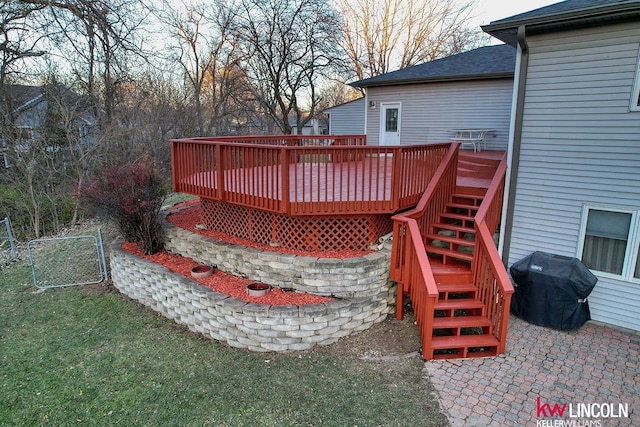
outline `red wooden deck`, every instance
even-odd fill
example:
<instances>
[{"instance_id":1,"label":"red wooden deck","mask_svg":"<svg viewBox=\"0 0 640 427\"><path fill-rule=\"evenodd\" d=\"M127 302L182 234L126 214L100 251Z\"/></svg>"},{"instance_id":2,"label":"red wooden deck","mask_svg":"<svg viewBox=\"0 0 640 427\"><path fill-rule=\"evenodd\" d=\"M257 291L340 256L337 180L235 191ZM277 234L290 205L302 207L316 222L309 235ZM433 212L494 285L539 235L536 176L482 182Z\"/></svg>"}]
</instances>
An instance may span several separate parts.
<instances>
[{"instance_id":1,"label":"red wooden deck","mask_svg":"<svg viewBox=\"0 0 640 427\"><path fill-rule=\"evenodd\" d=\"M408 146L365 146L363 136L339 137L324 136L316 140L298 136L279 137L207 138L172 140L173 187L175 191L196 195L203 199L203 221L209 229L231 234L261 243L284 245L295 249L314 250L366 249L380 237L392 230L391 215L416 206L446 156L457 150L459 145L454 143ZM479 187L477 191L482 192L488 185L490 172L481 172L483 164L498 156L490 152L466 153L461 156L461 184Z\"/></svg>"},{"instance_id":2,"label":"red wooden deck","mask_svg":"<svg viewBox=\"0 0 640 427\"><path fill-rule=\"evenodd\" d=\"M369 158L365 160L337 163L300 163L290 164L288 174L290 183L289 202L328 202L373 201L390 202L392 187L392 159L386 156L381 158ZM282 186L278 184L283 182L283 167L271 165L231 170L226 170L224 174L225 188L230 193L244 194L251 197L263 198L272 197L277 200L282 201ZM212 171L198 173L183 179L181 183L192 186L206 186L218 190L217 174Z\"/></svg>"},{"instance_id":3,"label":"red wooden deck","mask_svg":"<svg viewBox=\"0 0 640 427\"><path fill-rule=\"evenodd\" d=\"M264 144L236 143L218 139L172 140L173 187L175 191L183 192L209 199L289 215L389 214L415 206L451 144L442 144L392 147L332 145L328 146L272 146Z\"/></svg>"}]
</instances>

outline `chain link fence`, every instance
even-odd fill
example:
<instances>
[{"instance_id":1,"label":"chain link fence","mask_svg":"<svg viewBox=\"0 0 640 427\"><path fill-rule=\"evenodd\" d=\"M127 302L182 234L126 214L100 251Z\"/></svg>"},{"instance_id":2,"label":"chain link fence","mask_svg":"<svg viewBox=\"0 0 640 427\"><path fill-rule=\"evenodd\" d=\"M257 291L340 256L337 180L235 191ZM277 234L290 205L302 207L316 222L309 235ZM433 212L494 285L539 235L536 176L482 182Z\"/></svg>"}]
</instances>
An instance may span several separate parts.
<instances>
[{"instance_id":1,"label":"chain link fence","mask_svg":"<svg viewBox=\"0 0 640 427\"><path fill-rule=\"evenodd\" d=\"M89 235L57 238L45 238L33 240L28 243L28 254L35 286L41 289L88 284L101 283L107 276L106 263L101 231L98 229L98 237Z\"/></svg>"},{"instance_id":2,"label":"chain link fence","mask_svg":"<svg viewBox=\"0 0 640 427\"><path fill-rule=\"evenodd\" d=\"M12 232L11 225L9 218L5 218L4 220L0 221L0 270L13 261L17 260L18 256L15 243Z\"/></svg>"}]
</instances>

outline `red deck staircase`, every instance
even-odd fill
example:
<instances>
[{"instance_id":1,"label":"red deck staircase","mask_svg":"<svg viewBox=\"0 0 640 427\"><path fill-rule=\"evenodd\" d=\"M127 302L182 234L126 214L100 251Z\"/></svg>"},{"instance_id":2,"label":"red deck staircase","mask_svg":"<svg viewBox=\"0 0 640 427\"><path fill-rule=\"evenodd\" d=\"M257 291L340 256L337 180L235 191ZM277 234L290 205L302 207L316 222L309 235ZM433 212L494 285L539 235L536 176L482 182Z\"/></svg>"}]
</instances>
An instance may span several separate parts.
<instances>
[{"instance_id":1,"label":"red deck staircase","mask_svg":"<svg viewBox=\"0 0 640 427\"><path fill-rule=\"evenodd\" d=\"M394 217L394 246L392 264L392 278L398 282L398 301L402 301L406 293L410 295L423 343L422 353L425 359L459 358L493 356L504 352L510 299L513 289L497 251L493 236L499 224L506 167L506 158L488 154L480 158L476 153L458 153L458 147L453 147L451 157L443 162L441 173L435 177L420 203L414 210ZM397 318L403 318L403 303L398 302Z\"/></svg>"}]
</instances>

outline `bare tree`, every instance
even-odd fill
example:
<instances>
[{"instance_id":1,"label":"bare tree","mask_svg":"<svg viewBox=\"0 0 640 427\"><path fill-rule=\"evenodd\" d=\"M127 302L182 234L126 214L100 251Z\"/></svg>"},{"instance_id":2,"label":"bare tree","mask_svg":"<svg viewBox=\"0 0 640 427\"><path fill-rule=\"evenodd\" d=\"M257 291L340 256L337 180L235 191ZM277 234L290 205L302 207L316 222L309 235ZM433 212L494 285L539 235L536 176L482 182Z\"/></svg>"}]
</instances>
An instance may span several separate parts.
<instances>
[{"instance_id":1,"label":"bare tree","mask_svg":"<svg viewBox=\"0 0 640 427\"><path fill-rule=\"evenodd\" d=\"M27 5L10 1L5 1L0 4L0 84L4 85L9 74L16 71L16 67L18 62L26 58L37 56L41 56L45 53L37 47L40 37L30 34L34 30L32 21L28 19L30 15L43 8L40 6Z\"/></svg>"},{"instance_id":2,"label":"bare tree","mask_svg":"<svg viewBox=\"0 0 640 427\"><path fill-rule=\"evenodd\" d=\"M318 105L318 110L321 111L334 106L355 100L362 97L362 93L358 90L338 81L334 81L321 89L320 94L320 101Z\"/></svg>"},{"instance_id":3,"label":"bare tree","mask_svg":"<svg viewBox=\"0 0 640 427\"><path fill-rule=\"evenodd\" d=\"M385 73L395 69L403 68L460 52L470 47L477 39L477 32L468 28L472 3L460 5L457 0L336 0L344 21L344 37L342 45L347 54L357 78L362 79Z\"/></svg>"},{"instance_id":4,"label":"bare tree","mask_svg":"<svg viewBox=\"0 0 640 427\"><path fill-rule=\"evenodd\" d=\"M241 0L242 13L238 15L238 20L235 31L243 45L245 56L243 67L248 80L252 86L252 93L263 109L277 124L283 133L290 134L293 128L289 121L290 113L295 115L297 128L301 129L314 115L320 98L317 89L319 81L331 71L341 59L338 55L336 38L339 34L339 17L327 0Z\"/></svg>"},{"instance_id":5,"label":"bare tree","mask_svg":"<svg viewBox=\"0 0 640 427\"><path fill-rule=\"evenodd\" d=\"M242 59L239 47L237 34L231 30L237 15L237 9L220 0L211 2L187 5L184 13L174 10L168 3L164 9L170 12L157 15L170 31L170 36L173 43L169 46L170 52L168 59L179 66L189 89L192 94L195 124L193 133L200 135L214 135L227 131L234 115L247 106L237 102L246 87L239 64Z\"/></svg>"},{"instance_id":6,"label":"bare tree","mask_svg":"<svg viewBox=\"0 0 640 427\"><path fill-rule=\"evenodd\" d=\"M128 66L131 56L140 52L136 33L143 20L139 13L139 2L132 0L21 0L21 2L43 8L47 13L48 37L51 42L50 50L67 59L75 75L82 83L87 94L95 100L94 114L102 118L109 125L116 107L118 84L129 80Z\"/></svg>"}]
</instances>

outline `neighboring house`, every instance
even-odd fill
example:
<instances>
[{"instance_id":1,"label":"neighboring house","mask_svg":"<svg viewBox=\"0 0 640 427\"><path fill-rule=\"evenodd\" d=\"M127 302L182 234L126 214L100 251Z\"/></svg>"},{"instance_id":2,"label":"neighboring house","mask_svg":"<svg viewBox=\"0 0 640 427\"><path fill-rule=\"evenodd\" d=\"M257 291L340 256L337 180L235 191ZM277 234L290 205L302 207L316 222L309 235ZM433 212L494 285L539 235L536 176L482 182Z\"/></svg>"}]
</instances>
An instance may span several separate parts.
<instances>
[{"instance_id":1,"label":"neighboring house","mask_svg":"<svg viewBox=\"0 0 640 427\"><path fill-rule=\"evenodd\" d=\"M354 87L366 89L365 106L365 130L368 145L397 145L448 142L454 136L453 129L494 129L495 133L487 139L487 150L507 150L516 49L508 45L484 47L352 83Z\"/></svg>"},{"instance_id":2,"label":"neighboring house","mask_svg":"<svg viewBox=\"0 0 640 427\"><path fill-rule=\"evenodd\" d=\"M298 132L298 130L295 117L289 117L289 123L292 127L292 134L313 135L322 135L328 133L326 120L315 118L313 118L303 125L302 132Z\"/></svg>"},{"instance_id":3,"label":"neighboring house","mask_svg":"<svg viewBox=\"0 0 640 427\"><path fill-rule=\"evenodd\" d=\"M361 135L365 133L365 118L366 110L365 97L331 107L323 111L329 117L329 134L334 135Z\"/></svg>"},{"instance_id":4,"label":"neighboring house","mask_svg":"<svg viewBox=\"0 0 640 427\"><path fill-rule=\"evenodd\" d=\"M74 136L78 145L94 145L96 141L95 131L96 121L83 99L72 91L60 85L43 87L19 85L8 86L7 103L11 108L16 140L14 144L14 149L19 152L27 152L33 145L34 141L38 141L44 138L44 127L52 105L57 104L65 113L66 117L77 132ZM3 137L0 143L0 155L2 155L4 166L9 167L11 163L9 157L7 140ZM52 151L71 148L67 145L65 148L49 146L47 150ZM64 126L69 124L60 124Z\"/></svg>"},{"instance_id":5,"label":"neighboring house","mask_svg":"<svg viewBox=\"0 0 640 427\"><path fill-rule=\"evenodd\" d=\"M535 251L543 251L581 259L600 280L589 298L592 319L640 331L640 255L640 61L640 1L569 0L495 22L483 27L484 31L518 49L515 90L517 107L512 118L514 134L510 155L511 182L503 219L503 256L509 265Z\"/></svg>"}]
</instances>

